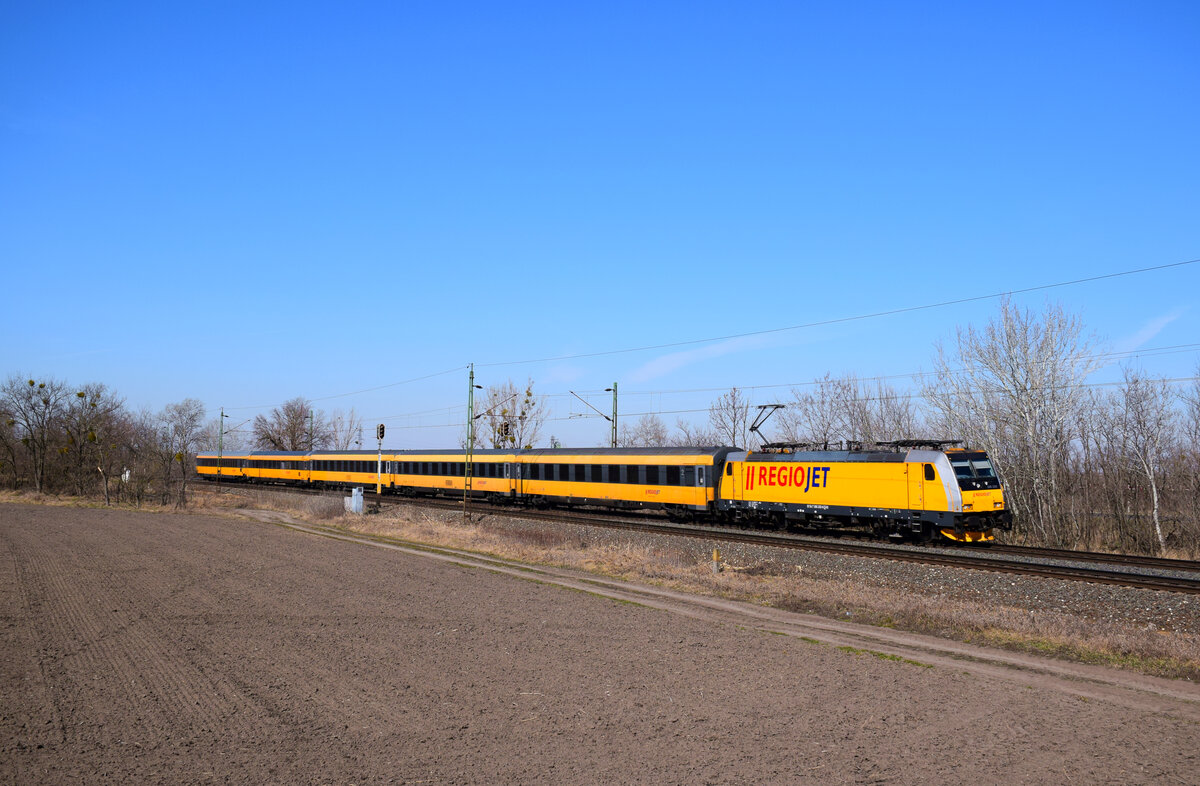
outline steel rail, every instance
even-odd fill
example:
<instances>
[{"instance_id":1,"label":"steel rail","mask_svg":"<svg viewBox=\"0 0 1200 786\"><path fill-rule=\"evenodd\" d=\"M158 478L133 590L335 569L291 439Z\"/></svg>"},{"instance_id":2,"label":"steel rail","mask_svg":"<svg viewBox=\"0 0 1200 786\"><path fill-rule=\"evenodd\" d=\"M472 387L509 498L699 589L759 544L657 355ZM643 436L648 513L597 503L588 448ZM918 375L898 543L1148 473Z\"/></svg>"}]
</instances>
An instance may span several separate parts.
<instances>
[{"instance_id":1,"label":"steel rail","mask_svg":"<svg viewBox=\"0 0 1200 786\"><path fill-rule=\"evenodd\" d=\"M889 544L869 544L859 541L827 541L808 537L758 531L746 531L714 526L701 526L636 519L613 514L603 515L556 509L516 508L510 505L498 506L479 501L472 504L477 513L537 520L554 521L715 541L811 551L857 557L987 571L1179 593L1200 594L1200 572L1194 578L1134 573L1124 570L1030 562L988 555L1001 550L993 547L982 553L948 553L915 547L902 547ZM428 497L401 497L365 492L364 498L380 504L412 504L451 511L462 511L461 502ZM1051 550L1057 559L1122 565L1122 556L1064 550ZM331 496L328 491L273 484L270 490ZM1174 560L1188 567L1172 568L1190 571L1200 570L1195 563ZM1007 553L1029 554L1027 550L1001 547ZM1045 554L1030 554L1032 560L1050 558ZM1076 555L1093 555L1099 559L1080 558ZM229 484L221 484L222 490L232 490ZM201 485L217 485L210 481L201 481ZM343 490L338 489L337 496L344 496Z\"/></svg>"}]
</instances>

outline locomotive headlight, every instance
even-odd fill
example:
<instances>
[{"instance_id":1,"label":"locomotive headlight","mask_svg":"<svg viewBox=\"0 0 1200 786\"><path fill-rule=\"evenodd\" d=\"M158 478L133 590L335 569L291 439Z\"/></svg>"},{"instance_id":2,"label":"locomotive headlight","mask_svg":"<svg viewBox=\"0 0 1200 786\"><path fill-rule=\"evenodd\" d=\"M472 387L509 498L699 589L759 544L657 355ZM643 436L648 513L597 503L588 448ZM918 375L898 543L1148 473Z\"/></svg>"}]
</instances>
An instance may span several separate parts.
<instances>
[{"instance_id":1,"label":"locomotive headlight","mask_svg":"<svg viewBox=\"0 0 1200 786\"><path fill-rule=\"evenodd\" d=\"M973 510L973 504L969 503L964 503L963 506L963 510L965 511L969 510Z\"/></svg>"}]
</instances>

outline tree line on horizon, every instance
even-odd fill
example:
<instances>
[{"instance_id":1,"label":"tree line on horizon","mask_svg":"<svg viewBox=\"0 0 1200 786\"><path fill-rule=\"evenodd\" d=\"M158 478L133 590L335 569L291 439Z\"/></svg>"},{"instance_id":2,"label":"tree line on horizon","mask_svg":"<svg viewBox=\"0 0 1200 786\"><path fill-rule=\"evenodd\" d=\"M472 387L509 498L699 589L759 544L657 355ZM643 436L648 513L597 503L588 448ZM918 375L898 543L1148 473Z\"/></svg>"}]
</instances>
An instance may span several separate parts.
<instances>
[{"instance_id":1,"label":"tree line on horizon","mask_svg":"<svg viewBox=\"0 0 1200 786\"><path fill-rule=\"evenodd\" d=\"M769 441L825 446L917 438L962 440L964 446L988 451L1002 479L1017 539L1030 544L1195 555L1200 551L1200 368L1190 386L1178 391L1171 383L1126 366L1121 383L1105 387L1084 384L1105 361L1078 318L1053 305L1036 314L1005 301L988 326L960 328L951 347L938 343L932 371L918 378L908 393L884 381L828 374L792 394L762 433L749 431L758 408L736 387L715 399L701 424L678 418L673 430L654 412L620 423L618 447L729 445L754 449ZM301 396L255 418L249 430L228 427L219 416L205 421L205 407L194 398L171 404L159 412L127 410L123 399L101 383L80 386L13 375L0 388L0 480L10 488L101 497L106 501L184 505L196 452L235 452L246 449L297 451L361 447L361 420L355 412L325 414ZM537 446L550 412L530 379L523 387L509 381L486 389L476 408L476 448L514 449Z\"/></svg>"}]
</instances>

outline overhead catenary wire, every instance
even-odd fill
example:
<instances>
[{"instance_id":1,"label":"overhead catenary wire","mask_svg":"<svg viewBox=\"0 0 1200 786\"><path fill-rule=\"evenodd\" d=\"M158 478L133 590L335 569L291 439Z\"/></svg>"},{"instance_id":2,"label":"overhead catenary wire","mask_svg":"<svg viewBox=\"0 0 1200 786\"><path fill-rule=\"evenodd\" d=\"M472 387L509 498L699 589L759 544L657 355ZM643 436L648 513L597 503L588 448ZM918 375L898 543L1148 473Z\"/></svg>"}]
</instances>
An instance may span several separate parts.
<instances>
[{"instance_id":1,"label":"overhead catenary wire","mask_svg":"<svg viewBox=\"0 0 1200 786\"><path fill-rule=\"evenodd\" d=\"M1127 359L1137 357L1151 357L1200 350L1200 343L1193 343L1124 351L1095 353L1080 356L1080 359L1098 360L1103 359ZM721 393L730 390L729 386L719 387L667 389L639 391L633 390L622 393L625 398L640 396L664 396L709 393ZM737 385L738 389L746 392L777 389L801 389L820 386L828 381L840 381L839 378L818 379L799 382L775 383L759 385ZM465 410L465 405L453 405L385 416L371 416L370 420L392 421L410 417L436 413L454 414ZM877 383L897 379L917 379L939 375L939 371L926 371L862 377L854 375L853 380L861 384ZM570 398L574 393L540 393L541 398ZM595 395L605 391L583 391L588 395ZM1092 383L1096 385L1103 385L1111 383ZM640 413L629 413L634 416ZM693 412L703 410L687 410Z\"/></svg>"},{"instance_id":2,"label":"overhead catenary wire","mask_svg":"<svg viewBox=\"0 0 1200 786\"><path fill-rule=\"evenodd\" d=\"M562 361L675 348L792 331L915 312L1045 290L1185 266L1200 262L1198 258L1179 262L1171 263L1035 286L925 304L815 321L800 324L718 336L620 349L521 360L475 364L479 367L496 367Z\"/></svg>"},{"instance_id":3,"label":"overhead catenary wire","mask_svg":"<svg viewBox=\"0 0 1200 786\"><path fill-rule=\"evenodd\" d=\"M853 397L852 401L861 402L892 400L920 400L928 398L923 392L908 392L881 396L870 395ZM650 410L639 412L622 413L622 418L639 417L647 415L679 415L709 412L711 407L663 410ZM1122 385L1124 381L1109 381L1111 382L1083 383L1075 385L1051 386L1047 388L1029 388L1030 392L1045 389L1062 390L1070 390L1090 388L1116 387ZM444 428L460 428L465 425L461 422L454 421L449 423L393 426L399 430L433 429ZM1156 381L1168 384L1177 384L1200 381L1200 376L1165 378ZM543 422L560 422L567 421L580 417L575 415L549 417ZM951 391L947 395L955 396L968 395L983 391L977 390ZM1000 392L1000 388L988 388L989 391ZM597 415L588 415L584 417L600 417Z\"/></svg>"},{"instance_id":4,"label":"overhead catenary wire","mask_svg":"<svg viewBox=\"0 0 1200 786\"><path fill-rule=\"evenodd\" d=\"M1169 263L968 297L815 321L794 325L726 335L650 345L530 359L476 364L477 368L490 368L599 357L692 346L763 335L767 335L922 311L1028 293L1177 268L1200 263L1200 257L1179 262ZM462 371L467 367L463 364L449 369L387 384L309 399L310 402L326 401L418 382ZM281 404L227 407L227 411L271 409ZM745 390L789 386L786 384L760 386L746 386ZM869 380L915 376L910 374L867 378ZM819 384L815 382L791 383L797 386ZM568 394L548 394L552 396L564 396ZM932 373L924 371L917 376ZM702 389L691 392L707 392Z\"/></svg>"}]
</instances>

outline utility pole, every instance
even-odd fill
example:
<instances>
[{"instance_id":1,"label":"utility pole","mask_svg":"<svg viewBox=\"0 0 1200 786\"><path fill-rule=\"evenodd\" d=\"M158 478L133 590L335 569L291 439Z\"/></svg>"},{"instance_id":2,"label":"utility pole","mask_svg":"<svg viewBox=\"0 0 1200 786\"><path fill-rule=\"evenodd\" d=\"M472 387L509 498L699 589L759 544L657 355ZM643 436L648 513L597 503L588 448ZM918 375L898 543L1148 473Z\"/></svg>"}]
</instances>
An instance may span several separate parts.
<instances>
[{"instance_id":1,"label":"utility pole","mask_svg":"<svg viewBox=\"0 0 1200 786\"><path fill-rule=\"evenodd\" d=\"M472 362L469 366L469 377L467 415L467 427L465 460L463 518L469 518L469 500L472 488L473 458L475 435L474 395L475 389L482 389L482 386L476 386L474 379L474 365Z\"/></svg>"},{"instance_id":2,"label":"utility pole","mask_svg":"<svg viewBox=\"0 0 1200 786\"><path fill-rule=\"evenodd\" d=\"M219 486L221 478L223 462L223 446L224 420L227 416L224 412L223 407L221 407L220 416L218 423L219 428L218 441L217 485Z\"/></svg>"},{"instance_id":3,"label":"utility pole","mask_svg":"<svg viewBox=\"0 0 1200 786\"><path fill-rule=\"evenodd\" d=\"M618 415L618 385L615 380L611 389L613 396L613 409L611 421L611 447L616 448L618 437L618 427L617 423Z\"/></svg>"}]
</instances>

